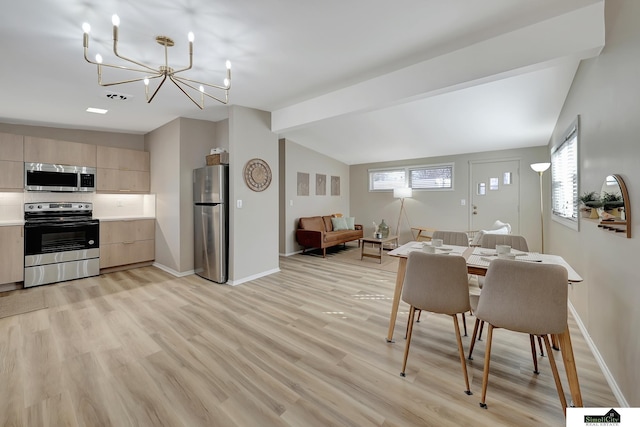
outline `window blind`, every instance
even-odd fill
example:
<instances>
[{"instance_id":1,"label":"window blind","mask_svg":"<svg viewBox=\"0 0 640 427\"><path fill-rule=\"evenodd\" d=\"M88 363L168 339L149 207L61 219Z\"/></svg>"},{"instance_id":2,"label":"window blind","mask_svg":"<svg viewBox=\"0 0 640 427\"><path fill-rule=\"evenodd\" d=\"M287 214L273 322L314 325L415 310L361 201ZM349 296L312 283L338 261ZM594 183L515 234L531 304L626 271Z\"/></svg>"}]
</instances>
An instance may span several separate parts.
<instances>
[{"instance_id":1,"label":"window blind","mask_svg":"<svg viewBox=\"0 0 640 427\"><path fill-rule=\"evenodd\" d=\"M574 228L572 222L577 230L578 212L578 128L577 123L574 123L565 134L564 141L551 155L552 169L552 217L559 219L564 223Z\"/></svg>"}]
</instances>

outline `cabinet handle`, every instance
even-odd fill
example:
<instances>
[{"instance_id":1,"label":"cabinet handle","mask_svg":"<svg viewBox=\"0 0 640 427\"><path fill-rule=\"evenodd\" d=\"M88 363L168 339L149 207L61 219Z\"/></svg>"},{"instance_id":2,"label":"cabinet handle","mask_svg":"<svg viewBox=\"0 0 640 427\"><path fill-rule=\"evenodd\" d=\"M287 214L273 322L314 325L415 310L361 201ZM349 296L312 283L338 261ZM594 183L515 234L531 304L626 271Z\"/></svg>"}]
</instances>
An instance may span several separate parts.
<instances>
[{"instance_id":1,"label":"cabinet handle","mask_svg":"<svg viewBox=\"0 0 640 427\"><path fill-rule=\"evenodd\" d=\"M125 241L121 243L125 244L132 244L136 242L134 241Z\"/></svg>"}]
</instances>

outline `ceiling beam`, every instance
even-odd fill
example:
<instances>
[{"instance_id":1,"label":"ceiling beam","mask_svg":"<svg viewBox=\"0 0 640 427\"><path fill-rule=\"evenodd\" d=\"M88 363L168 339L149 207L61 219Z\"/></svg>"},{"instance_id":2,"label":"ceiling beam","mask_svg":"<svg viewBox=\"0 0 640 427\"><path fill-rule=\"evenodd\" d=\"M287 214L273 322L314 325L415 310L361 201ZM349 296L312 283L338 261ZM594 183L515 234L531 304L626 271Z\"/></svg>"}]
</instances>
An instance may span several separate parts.
<instances>
[{"instance_id":1,"label":"ceiling beam","mask_svg":"<svg viewBox=\"0 0 640 427\"><path fill-rule=\"evenodd\" d=\"M323 95L271 112L271 131L280 133L324 120L348 114L375 110L517 75L553 65L568 58L580 60L599 55L605 43L604 2L600 2L469 46Z\"/></svg>"}]
</instances>

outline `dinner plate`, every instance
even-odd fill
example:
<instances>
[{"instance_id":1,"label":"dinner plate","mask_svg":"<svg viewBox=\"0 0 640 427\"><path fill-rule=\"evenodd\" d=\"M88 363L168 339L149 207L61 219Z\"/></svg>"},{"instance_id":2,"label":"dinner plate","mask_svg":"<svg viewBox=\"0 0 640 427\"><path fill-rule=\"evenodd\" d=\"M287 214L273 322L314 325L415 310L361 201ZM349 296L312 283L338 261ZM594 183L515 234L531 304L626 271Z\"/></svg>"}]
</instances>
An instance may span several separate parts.
<instances>
[{"instance_id":1,"label":"dinner plate","mask_svg":"<svg viewBox=\"0 0 640 427\"><path fill-rule=\"evenodd\" d=\"M447 251L451 251L454 249L452 248L448 248L438 247L435 249L442 251L449 252Z\"/></svg>"}]
</instances>

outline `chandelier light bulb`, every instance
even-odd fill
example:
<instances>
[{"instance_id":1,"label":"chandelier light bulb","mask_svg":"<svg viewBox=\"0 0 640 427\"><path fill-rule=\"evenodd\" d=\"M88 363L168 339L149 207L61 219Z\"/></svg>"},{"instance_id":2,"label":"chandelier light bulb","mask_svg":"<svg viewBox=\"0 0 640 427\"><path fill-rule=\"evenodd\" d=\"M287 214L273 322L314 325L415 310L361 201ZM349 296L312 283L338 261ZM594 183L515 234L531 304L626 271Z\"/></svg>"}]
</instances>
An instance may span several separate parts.
<instances>
[{"instance_id":1,"label":"chandelier light bulb","mask_svg":"<svg viewBox=\"0 0 640 427\"><path fill-rule=\"evenodd\" d=\"M231 63L227 60L225 65L227 69L224 85L202 82L186 77L182 77L181 73L193 69L193 47L195 36L190 30L187 34L189 44L187 48L189 62L187 66L177 69L169 65L169 48L174 47L174 40L167 36L156 36L155 41L164 47L164 64L159 67L151 65L122 56L118 50L120 17L116 14L112 14L113 51L114 57L130 65L123 65L119 63L112 63L104 62L101 54L95 54L95 61L89 58L89 43L91 27L87 22L82 23L84 59L89 63L97 66L98 85L103 86L110 86L143 81L145 87L146 101L150 104L166 80L176 85L198 108L204 109L205 96L224 104L229 104L229 91L231 87ZM113 81L103 81L103 72L109 75L111 69L117 69L140 74L135 78L129 78ZM222 95L206 92L205 87L218 91L222 91ZM150 80L160 78L154 85L153 93L150 90ZM199 90L200 96L195 95Z\"/></svg>"}]
</instances>

